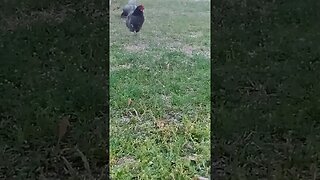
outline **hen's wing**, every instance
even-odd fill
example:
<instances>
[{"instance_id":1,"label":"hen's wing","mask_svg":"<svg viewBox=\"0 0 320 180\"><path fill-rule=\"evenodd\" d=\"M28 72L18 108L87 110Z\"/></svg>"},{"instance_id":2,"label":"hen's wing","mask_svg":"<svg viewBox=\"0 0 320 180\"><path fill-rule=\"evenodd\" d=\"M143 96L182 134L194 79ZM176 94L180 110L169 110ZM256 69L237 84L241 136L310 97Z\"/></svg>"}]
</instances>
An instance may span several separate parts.
<instances>
[{"instance_id":1,"label":"hen's wing","mask_svg":"<svg viewBox=\"0 0 320 180\"><path fill-rule=\"evenodd\" d=\"M134 30L133 25L131 23L131 17L133 16L129 15L126 20L126 25L131 32L135 31Z\"/></svg>"},{"instance_id":2,"label":"hen's wing","mask_svg":"<svg viewBox=\"0 0 320 180\"><path fill-rule=\"evenodd\" d=\"M133 31L139 32L144 22L144 17L142 16L130 16L130 23L133 29Z\"/></svg>"}]
</instances>

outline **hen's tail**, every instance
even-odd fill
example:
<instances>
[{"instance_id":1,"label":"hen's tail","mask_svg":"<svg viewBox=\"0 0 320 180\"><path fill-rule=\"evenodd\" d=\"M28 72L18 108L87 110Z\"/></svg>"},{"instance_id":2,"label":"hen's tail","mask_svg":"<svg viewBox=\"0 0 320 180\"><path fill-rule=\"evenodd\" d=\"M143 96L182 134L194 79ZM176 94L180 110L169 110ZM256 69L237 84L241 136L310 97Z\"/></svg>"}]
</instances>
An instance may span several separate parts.
<instances>
[{"instance_id":1,"label":"hen's tail","mask_svg":"<svg viewBox=\"0 0 320 180\"><path fill-rule=\"evenodd\" d=\"M125 18L129 15L127 13L123 11L121 15L121 18Z\"/></svg>"}]
</instances>

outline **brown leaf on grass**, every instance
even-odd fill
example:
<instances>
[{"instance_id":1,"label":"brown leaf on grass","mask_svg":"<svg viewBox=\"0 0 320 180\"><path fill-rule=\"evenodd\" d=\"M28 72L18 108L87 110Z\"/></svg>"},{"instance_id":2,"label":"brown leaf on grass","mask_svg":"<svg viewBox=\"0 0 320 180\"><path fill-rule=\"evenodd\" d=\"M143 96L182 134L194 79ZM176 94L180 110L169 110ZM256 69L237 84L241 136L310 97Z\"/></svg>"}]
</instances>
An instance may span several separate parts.
<instances>
[{"instance_id":1,"label":"brown leaf on grass","mask_svg":"<svg viewBox=\"0 0 320 180\"><path fill-rule=\"evenodd\" d=\"M129 107L132 103L132 99L130 97L128 100L128 105Z\"/></svg>"},{"instance_id":2,"label":"brown leaf on grass","mask_svg":"<svg viewBox=\"0 0 320 180\"><path fill-rule=\"evenodd\" d=\"M183 157L187 160L192 161L197 161L198 160L198 156L195 154L193 154L191 155Z\"/></svg>"},{"instance_id":3,"label":"brown leaf on grass","mask_svg":"<svg viewBox=\"0 0 320 180\"><path fill-rule=\"evenodd\" d=\"M156 127L160 129L163 129L166 125L167 122L164 120L158 120L154 123L156 123Z\"/></svg>"},{"instance_id":4,"label":"brown leaf on grass","mask_svg":"<svg viewBox=\"0 0 320 180\"><path fill-rule=\"evenodd\" d=\"M69 118L71 117L68 116L66 116L62 118L59 123L58 128L58 145L59 143L62 138L66 133L68 128L68 126L70 126Z\"/></svg>"},{"instance_id":5,"label":"brown leaf on grass","mask_svg":"<svg viewBox=\"0 0 320 180\"><path fill-rule=\"evenodd\" d=\"M117 160L115 158L111 158L110 156L110 160L109 164L112 165L116 165L117 164Z\"/></svg>"}]
</instances>

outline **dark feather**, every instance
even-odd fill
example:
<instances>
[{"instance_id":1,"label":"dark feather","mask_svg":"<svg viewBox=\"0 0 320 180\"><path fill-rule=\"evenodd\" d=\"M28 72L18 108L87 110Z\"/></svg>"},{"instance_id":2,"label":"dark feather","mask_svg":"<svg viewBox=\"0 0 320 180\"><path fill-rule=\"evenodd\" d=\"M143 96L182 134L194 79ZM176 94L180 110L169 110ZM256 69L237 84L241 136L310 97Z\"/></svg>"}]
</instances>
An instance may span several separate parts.
<instances>
[{"instance_id":1,"label":"dark feather","mask_svg":"<svg viewBox=\"0 0 320 180\"><path fill-rule=\"evenodd\" d=\"M132 13L133 13L133 11L138 7L136 5L132 4L128 4L124 6L123 11L121 15L121 18L125 18L126 17Z\"/></svg>"}]
</instances>

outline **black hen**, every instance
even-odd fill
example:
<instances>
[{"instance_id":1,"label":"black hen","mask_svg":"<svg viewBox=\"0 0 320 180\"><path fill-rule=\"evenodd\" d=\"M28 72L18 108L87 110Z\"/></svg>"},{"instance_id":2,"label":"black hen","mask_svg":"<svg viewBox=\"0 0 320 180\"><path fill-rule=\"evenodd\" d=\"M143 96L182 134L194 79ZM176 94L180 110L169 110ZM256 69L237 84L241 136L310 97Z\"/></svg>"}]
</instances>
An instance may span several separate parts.
<instances>
[{"instance_id":1,"label":"black hen","mask_svg":"<svg viewBox=\"0 0 320 180\"><path fill-rule=\"evenodd\" d=\"M143 5L139 5L134 11L134 12L127 17L126 21L126 25L129 29L131 32L135 32L135 33L139 32L144 22L144 15L143 13L144 7Z\"/></svg>"}]
</instances>

